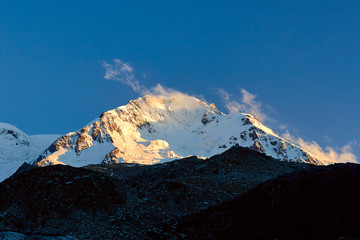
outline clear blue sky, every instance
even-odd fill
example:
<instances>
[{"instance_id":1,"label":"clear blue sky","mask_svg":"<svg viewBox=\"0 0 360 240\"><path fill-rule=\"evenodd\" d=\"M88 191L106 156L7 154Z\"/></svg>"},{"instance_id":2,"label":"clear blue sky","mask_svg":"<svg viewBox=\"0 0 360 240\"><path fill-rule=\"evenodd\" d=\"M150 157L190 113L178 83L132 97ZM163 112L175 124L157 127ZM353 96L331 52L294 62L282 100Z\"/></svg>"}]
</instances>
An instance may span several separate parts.
<instances>
[{"instance_id":1,"label":"clear blue sky","mask_svg":"<svg viewBox=\"0 0 360 240\"><path fill-rule=\"evenodd\" d=\"M290 131L308 140L314 140L323 146L342 146L353 140L360 142L359 110L360 72L360 1L63 1L0 1L0 122L12 123L29 134L44 133L65 133L78 129L105 111L126 103L137 96L130 88L114 81L105 80L102 62L118 58L130 63L144 86L150 87L158 83L194 95L202 95L210 102L214 102L221 110L226 111L222 101L214 89L222 88L236 96L240 96L239 86L256 95L258 100L272 107L270 116L282 124L287 124Z\"/></svg>"}]
</instances>

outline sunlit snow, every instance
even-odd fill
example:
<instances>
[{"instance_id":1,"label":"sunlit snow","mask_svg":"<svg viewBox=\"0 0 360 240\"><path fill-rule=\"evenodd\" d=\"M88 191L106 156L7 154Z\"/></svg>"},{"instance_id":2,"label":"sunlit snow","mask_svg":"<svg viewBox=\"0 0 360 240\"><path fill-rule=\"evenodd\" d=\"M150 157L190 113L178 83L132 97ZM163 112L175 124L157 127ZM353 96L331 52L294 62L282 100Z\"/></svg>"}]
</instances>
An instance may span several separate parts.
<instances>
[{"instance_id":1,"label":"sunlit snow","mask_svg":"<svg viewBox=\"0 0 360 240\"><path fill-rule=\"evenodd\" d=\"M190 96L178 93L174 95L159 96L149 95L132 101L128 104L106 112L80 130L64 136L55 142L52 147L43 153L37 161L37 165L44 166L51 164L66 164L74 166L81 166L94 163L116 163L121 162L147 164L152 164L160 162L164 162L191 155L195 155L202 158L206 158L222 152L236 144L254 149L274 158L283 160L314 163L319 164L323 163L313 155L293 144L281 138L270 129L261 124L256 118L248 114L237 113L226 115L217 110L215 106Z\"/></svg>"}]
</instances>

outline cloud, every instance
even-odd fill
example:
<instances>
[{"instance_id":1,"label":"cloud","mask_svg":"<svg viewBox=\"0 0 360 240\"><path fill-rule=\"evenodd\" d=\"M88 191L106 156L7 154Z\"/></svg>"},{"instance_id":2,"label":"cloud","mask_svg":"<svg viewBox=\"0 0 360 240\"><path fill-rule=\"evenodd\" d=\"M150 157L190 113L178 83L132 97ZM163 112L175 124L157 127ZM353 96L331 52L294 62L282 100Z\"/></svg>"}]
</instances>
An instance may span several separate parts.
<instances>
[{"instance_id":1,"label":"cloud","mask_svg":"<svg viewBox=\"0 0 360 240\"><path fill-rule=\"evenodd\" d=\"M135 92L141 95L148 95L147 99L148 105L161 106L164 99L162 96L179 100L172 104L172 107L177 108L186 108L190 109L194 108L196 104L200 104L195 98L185 93L169 88L164 87L159 84L149 89L142 85L136 78L133 69L129 63L126 63L119 59L114 59L112 64L108 63L104 60L103 65L105 72L104 78L108 80L114 80L131 87ZM348 162L357 162L356 156L352 152L352 148L356 146L360 148L360 142L352 141L337 150L328 146L324 148L314 141L306 141L302 138L291 135L286 129L286 125L280 125L280 131L287 131L281 135L283 138L298 145L304 149L315 155L318 159L325 160L331 163ZM262 122L269 120L275 121L265 114L262 108L263 104L256 99L257 96L240 87L241 100L239 101L232 100L233 95L222 89L218 89L219 96L223 99L225 107L227 108L230 114L240 112L249 113L255 116ZM330 142L332 140L327 136L323 137Z\"/></svg>"},{"instance_id":2,"label":"cloud","mask_svg":"<svg viewBox=\"0 0 360 240\"><path fill-rule=\"evenodd\" d=\"M342 147L338 149L329 146L322 148L317 142L313 141L306 141L300 137L296 137L292 135L286 130L288 124L280 124L280 131L285 133L280 134L283 138L297 145L311 153L317 157L318 159L327 161L331 163L357 162L357 158L352 151L353 148L359 146L359 143L356 141L352 141ZM230 114L240 112L253 114L256 117L262 122L269 120L273 122L276 121L272 119L262 110L263 103L257 100L255 95L240 87L241 97L241 101L235 101L231 99L233 95L222 89L217 90L219 96L223 99L225 107L227 108ZM324 136L330 143L331 139L327 136Z\"/></svg>"},{"instance_id":3,"label":"cloud","mask_svg":"<svg viewBox=\"0 0 360 240\"><path fill-rule=\"evenodd\" d=\"M222 89L218 89L218 93L225 103L224 104L225 106L228 110L230 114L240 112L253 114L256 117L261 121L265 121L270 118L262 111L262 104L261 102L256 100L256 95L253 94L242 88L240 88L240 90L242 97L241 101L237 101L231 100L232 94L228 93L226 90Z\"/></svg>"},{"instance_id":4,"label":"cloud","mask_svg":"<svg viewBox=\"0 0 360 240\"><path fill-rule=\"evenodd\" d=\"M150 109L157 108L164 109L169 107L173 110L187 109L191 111L194 110L198 110L202 106L204 101L199 100L199 99L182 92L169 88L163 86L159 84L147 90L146 98L143 99L146 101L147 106L143 106L144 107L149 107Z\"/></svg>"},{"instance_id":5,"label":"cloud","mask_svg":"<svg viewBox=\"0 0 360 240\"><path fill-rule=\"evenodd\" d=\"M327 142L332 143L333 141L329 136L325 135L323 137Z\"/></svg>"},{"instance_id":6,"label":"cloud","mask_svg":"<svg viewBox=\"0 0 360 240\"><path fill-rule=\"evenodd\" d=\"M250 113L255 116L261 121L265 121L268 118L266 114L264 113L263 112L261 108L262 103L259 101L255 100L256 96L257 95L254 95L242 88L240 89L243 96L242 101L245 105Z\"/></svg>"},{"instance_id":7,"label":"cloud","mask_svg":"<svg viewBox=\"0 0 360 240\"><path fill-rule=\"evenodd\" d=\"M154 95L159 95L169 97L175 97L177 95L182 95L184 94L176 90L170 88L164 87L160 84L158 83L157 85L151 88L148 92L149 94Z\"/></svg>"},{"instance_id":8,"label":"cloud","mask_svg":"<svg viewBox=\"0 0 360 240\"><path fill-rule=\"evenodd\" d=\"M288 125L281 124L279 128L281 131L282 131L286 130L287 126Z\"/></svg>"},{"instance_id":9,"label":"cloud","mask_svg":"<svg viewBox=\"0 0 360 240\"><path fill-rule=\"evenodd\" d=\"M231 94L226 91L225 90L220 88L219 90L218 88L218 93L222 99L226 100L224 101L229 101L231 96Z\"/></svg>"},{"instance_id":10,"label":"cloud","mask_svg":"<svg viewBox=\"0 0 360 240\"><path fill-rule=\"evenodd\" d=\"M323 149L317 142L313 141L306 141L303 139L299 137L295 137L291 135L288 131L287 131L280 136L283 137L283 138L297 145L313 154L319 159L328 161L331 163L339 163L352 162L357 163L357 159L356 157L352 152L352 148L357 145L357 141L352 141L340 148L339 152L333 148L328 146Z\"/></svg>"},{"instance_id":11,"label":"cloud","mask_svg":"<svg viewBox=\"0 0 360 240\"><path fill-rule=\"evenodd\" d=\"M237 113L237 112L246 111L246 106L243 104L238 103L240 102L233 101L229 101L225 103L225 106L228 110L230 114Z\"/></svg>"},{"instance_id":12,"label":"cloud","mask_svg":"<svg viewBox=\"0 0 360 240\"><path fill-rule=\"evenodd\" d=\"M108 80L111 80L118 81L123 84L129 86L137 93L142 94L146 92L146 88L142 85L139 82L135 77L133 68L132 68L130 64L124 62L120 59L113 59L113 64L107 63L108 62L104 61L102 66L105 68L105 73L104 78Z\"/></svg>"},{"instance_id":13,"label":"cloud","mask_svg":"<svg viewBox=\"0 0 360 240\"><path fill-rule=\"evenodd\" d=\"M162 96L167 97L171 99L178 99L179 106L172 105L178 108L184 107L190 109L195 107L194 103L198 102L198 100L188 94L169 88L165 87L164 88L161 84L157 84L153 87L148 89L143 85L136 79L134 71L132 67L129 63L126 63L120 59L114 59L112 64L105 61L103 62L103 66L105 69L105 73L104 78L108 80L112 80L117 81L125 85L129 86L137 93L142 96L148 95L147 100L149 103L154 104L159 103L163 100ZM203 96L201 95L197 98L199 98L204 102L206 102ZM146 77L144 73L142 77Z\"/></svg>"}]
</instances>

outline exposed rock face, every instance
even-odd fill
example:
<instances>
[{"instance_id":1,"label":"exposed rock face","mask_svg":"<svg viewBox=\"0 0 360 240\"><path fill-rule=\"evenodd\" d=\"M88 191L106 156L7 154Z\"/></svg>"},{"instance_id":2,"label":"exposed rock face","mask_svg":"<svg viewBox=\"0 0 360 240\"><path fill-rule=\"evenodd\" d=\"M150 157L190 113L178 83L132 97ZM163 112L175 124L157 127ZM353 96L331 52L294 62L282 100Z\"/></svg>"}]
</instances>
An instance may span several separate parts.
<instances>
[{"instance_id":1,"label":"exposed rock face","mask_svg":"<svg viewBox=\"0 0 360 240\"><path fill-rule=\"evenodd\" d=\"M38 166L43 166L55 164L67 164L75 166L81 166L93 163L102 163L106 164L124 162L129 163L152 164L159 162L164 162L191 155L206 158L220 153L236 144L252 149L281 160L304 162L319 164L326 163L301 148L279 137L270 129L261 124L258 119L248 114L236 114L226 115L217 110L216 105L206 103L198 99L187 96L148 96L130 101L127 105L102 113L99 118L77 132L73 132L63 136L51 145L35 162Z\"/></svg>"},{"instance_id":2,"label":"exposed rock face","mask_svg":"<svg viewBox=\"0 0 360 240\"><path fill-rule=\"evenodd\" d=\"M106 155L104 160L101 162L104 164L115 164L121 162L121 159L119 162L120 156L125 154L124 152L117 148L116 148L110 152L110 153Z\"/></svg>"},{"instance_id":3,"label":"exposed rock face","mask_svg":"<svg viewBox=\"0 0 360 240\"><path fill-rule=\"evenodd\" d=\"M254 143L252 147L251 148L251 149L256 151L259 152L264 153L265 151L263 147L258 141L254 141Z\"/></svg>"}]
</instances>

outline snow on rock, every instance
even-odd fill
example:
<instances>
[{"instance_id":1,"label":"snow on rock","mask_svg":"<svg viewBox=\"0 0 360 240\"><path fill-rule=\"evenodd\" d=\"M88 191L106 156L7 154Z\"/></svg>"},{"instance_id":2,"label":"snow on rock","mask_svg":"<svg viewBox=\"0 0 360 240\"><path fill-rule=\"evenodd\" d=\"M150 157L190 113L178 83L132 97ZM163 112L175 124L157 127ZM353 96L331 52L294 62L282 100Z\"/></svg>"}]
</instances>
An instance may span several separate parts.
<instances>
[{"instance_id":1,"label":"snow on rock","mask_svg":"<svg viewBox=\"0 0 360 240\"><path fill-rule=\"evenodd\" d=\"M55 164L67 164L73 166L83 166L88 164L101 163L107 164L124 162L128 163L151 164L169 161L191 155L206 158L225 151L235 144L252 149L281 160L303 162L315 164L323 164L327 163L301 148L281 138L270 129L261 124L256 118L249 114L240 113L227 115L217 110L214 104L209 104L188 95L166 96L158 96L148 95L131 101L128 104L106 112L79 131L70 133L61 137L42 153L34 163L39 166L43 166Z\"/></svg>"},{"instance_id":2,"label":"snow on rock","mask_svg":"<svg viewBox=\"0 0 360 240\"><path fill-rule=\"evenodd\" d=\"M29 162L34 161L38 155L42 153L58 136L56 135L37 135L29 136L14 126L6 123L0 123L0 182L6 178L12 175L24 162Z\"/></svg>"}]
</instances>

